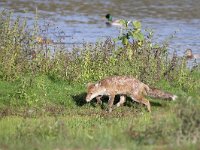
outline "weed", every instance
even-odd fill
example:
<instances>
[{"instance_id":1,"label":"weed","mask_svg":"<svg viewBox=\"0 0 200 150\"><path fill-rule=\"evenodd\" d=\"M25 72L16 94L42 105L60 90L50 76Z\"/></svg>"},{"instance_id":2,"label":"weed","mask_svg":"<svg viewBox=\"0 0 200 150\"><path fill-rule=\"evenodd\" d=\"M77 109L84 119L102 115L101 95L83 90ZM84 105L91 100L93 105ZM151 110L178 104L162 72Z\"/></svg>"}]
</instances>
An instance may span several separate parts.
<instances>
[{"instance_id":1,"label":"weed","mask_svg":"<svg viewBox=\"0 0 200 150\"><path fill-rule=\"evenodd\" d=\"M26 121L18 125L17 128L18 134L17 132L16 138L24 139L34 137L34 138L49 139L65 138L66 138L68 134L67 135L67 130L65 125L63 121L61 120L57 120L50 122L46 123L48 122L45 120L41 120L41 122L37 122L37 123L33 128L31 124L33 123Z\"/></svg>"},{"instance_id":2,"label":"weed","mask_svg":"<svg viewBox=\"0 0 200 150\"><path fill-rule=\"evenodd\" d=\"M180 145L186 142L193 143L197 143L200 139L200 125L199 127L200 120L199 116L200 114L199 107L200 107L198 103L194 105L194 100L190 97L186 100L188 101L184 101L179 105L178 106L175 111L179 120L180 120L179 131L178 129L176 133L177 139L177 141L179 145Z\"/></svg>"},{"instance_id":3,"label":"weed","mask_svg":"<svg viewBox=\"0 0 200 150\"><path fill-rule=\"evenodd\" d=\"M70 50L62 46L58 47L53 44L45 43L41 44L37 42L39 26L37 24L37 19L35 22L34 28L32 29L26 25L26 20L21 25L19 17L13 21L11 13L4 11L0 14L2 22L1 35L2 40L0 43L1 48L0 59L1 63L0 72L1 78L5 80L14 80L22 78L28 74L34 77L38 75L46 75L55 80L64 80L70 83L75 82L84 83L93 80L98 80L106 76L115 75L132 75L144 82L152 84L164 78L176 86L183 88L188 87L192 90L192 84L187 85L186 82L190 75L186 65L186 61L182 59L174 59L178 56L174 56L171 60L168 54L167 44L159 45L152 42L153 33L150 31L143 33L140 21L130 22L123 20L124 28L117 39L123 43L121 44L116 44L116 40L108 39L103 42L99 42L92 44L88 44L84 43L81 47L74 47Z\"/></svg>"}]
</instances>

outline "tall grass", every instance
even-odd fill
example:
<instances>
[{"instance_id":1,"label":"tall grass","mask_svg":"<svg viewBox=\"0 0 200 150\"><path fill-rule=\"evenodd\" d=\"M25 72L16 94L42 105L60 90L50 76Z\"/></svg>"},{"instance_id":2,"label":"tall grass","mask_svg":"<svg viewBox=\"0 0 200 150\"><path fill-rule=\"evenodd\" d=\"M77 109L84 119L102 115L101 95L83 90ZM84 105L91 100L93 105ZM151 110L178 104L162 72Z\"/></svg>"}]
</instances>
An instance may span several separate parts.
<instances>
[{"instance_id":1,"label":"tall grass","mask_svg":"<svg viewBox=\"0 0 200 150\"><path fill-rule=\"evenodd\" d=\"M187 67L185 58L178 58L175 54L172 58L168 54L168 49L166 44L160 45L152 43L152 32L142 33L141 23L137 21L130 26L124 20L124 27L121 33L117 39L117 45L116 43L116 39L109 38L102 42L98 42L91 44L84 43L82 46L75 46L70 49L65 46L56 46L59 44L38 41L39 32L38 34L39 27L36 20L33 28L29 27L26 22L26 19L22 18L13 18L12 12L4 11L0 12L0 62L0 77L2 80L13 81L20 81L21 85L20 90L21 96L25 97L25 91L35 83L34 79L39 76L44 75L55 81L56 80L65 81L69 83L84 83L98 80L106 76L117 75L131 75L146 83L153 85L156 85L159 81L164 80L173 86L181 88L185 90L191 91L196 88L195 80L190 76L191 72Z\"/></svg>"}]
</instances>

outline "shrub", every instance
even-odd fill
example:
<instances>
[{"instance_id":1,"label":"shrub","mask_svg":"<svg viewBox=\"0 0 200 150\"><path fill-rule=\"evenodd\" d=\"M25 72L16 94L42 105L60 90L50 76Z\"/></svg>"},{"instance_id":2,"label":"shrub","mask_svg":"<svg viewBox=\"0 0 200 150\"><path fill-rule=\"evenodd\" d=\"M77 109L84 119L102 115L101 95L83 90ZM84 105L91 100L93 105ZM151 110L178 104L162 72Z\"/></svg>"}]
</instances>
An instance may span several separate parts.
<instances>
[{"instance_id":1,"label":"shrub","mask_svg":"<svg viewBox=\"0 0 200 150\"><path fill-rule=\"evenodd\" d=\"M53 41L47 42L47 38L42 44L42 36L38 42L38 30L37 19L33 29L27 26L26 21L23 21L19 18L13 20L12 13L3 10L0 14L0 38L1 36L0 46L1 50L0 55L0 77L4 80L16 80L28 75L34 77L37 75L46 75L55 80L64 80L70 83L75 82L83 83L98 80L106 76L117 75L132 75L144 82L153 85L160 80L166 80L174 86L192 90L194 85L187 80L193 81L190 77L190 72L186 65L186 60L183 58L178 58L175 54L172 59L168 54L167 44L159 45L152 41L153 32L147 32L143 33L141 24L139 21L129 22L125 20L122 20L124 27L117 39L112 39L109 38L105 41L88 44L85 43L81 46L75 46L70 49L68 49L62 45L56 46Z\"/></svg>"}]
</instances>

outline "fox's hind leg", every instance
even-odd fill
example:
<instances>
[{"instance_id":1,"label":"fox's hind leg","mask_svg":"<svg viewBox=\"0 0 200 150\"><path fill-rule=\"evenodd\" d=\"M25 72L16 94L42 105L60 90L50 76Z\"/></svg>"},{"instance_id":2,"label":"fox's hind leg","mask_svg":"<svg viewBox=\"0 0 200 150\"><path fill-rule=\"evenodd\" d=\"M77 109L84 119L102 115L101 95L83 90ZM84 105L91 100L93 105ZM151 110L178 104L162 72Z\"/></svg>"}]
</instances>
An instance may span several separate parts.
<instances>
[{"instance_id":1,"label":"fox's hind leg","mask_svg":"<svg viewBox=\"0 0 200 150\"><path fill-rule=\"evenodd\" d=\"M124 95L120 95L120 100L116 105L118 108L121 104L122 106L125 102L125 96Z\"/></svg>"},{"instance_id":2,"label":"fox's hind leg","mask_svg":"<svg viewBox=\"0 0 200 150\"><path fill-rule=\"evenodd\" d=\"M131 98L135 101L139 103L141 103L147 106L148 111L151 112L151 108L150 103L147 99L142 96L139 96L131 95Z\"/></svg>"}]
</instances>

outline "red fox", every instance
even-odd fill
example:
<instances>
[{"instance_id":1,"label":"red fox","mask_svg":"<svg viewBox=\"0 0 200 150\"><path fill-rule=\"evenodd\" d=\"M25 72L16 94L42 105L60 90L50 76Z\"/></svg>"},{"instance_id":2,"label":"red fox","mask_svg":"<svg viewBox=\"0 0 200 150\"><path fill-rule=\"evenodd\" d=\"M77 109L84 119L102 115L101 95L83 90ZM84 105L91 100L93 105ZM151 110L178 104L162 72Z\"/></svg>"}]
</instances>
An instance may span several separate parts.
<instances>
[{"instance_id":1,"label":"red fox","mask_svg":"<svg viewBox=\"0 0 200 150\"><path fill-rule=\"evenodd\" d=\"M174 100L178 97L177 96L167 92L162 91L158 89L149 87L149 86L134 78L129 76L115 76L111 77L108 77L104 79L101 80L95 84L93 83L89 83L87 88L87 92L86 101L88 102L92 100L93 98L97 98L97 102L101 102L100 98L104 95L110 96L109 97L108 105L109 109L109 113L110 111L111 113L115 95L120 95L120 101L116 104L117 106L118 107L124 103L125 101L125 96L128 96L133 100L139 103L141 103L147 106L148 111L151 112L151 108L150 103L144 96L144 95L148 95L152 97L165 99Z\"/></svg>"}]
</instances>

